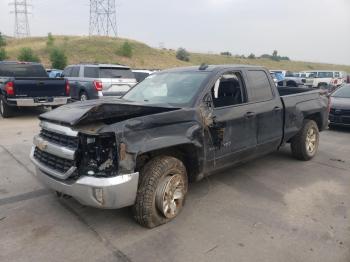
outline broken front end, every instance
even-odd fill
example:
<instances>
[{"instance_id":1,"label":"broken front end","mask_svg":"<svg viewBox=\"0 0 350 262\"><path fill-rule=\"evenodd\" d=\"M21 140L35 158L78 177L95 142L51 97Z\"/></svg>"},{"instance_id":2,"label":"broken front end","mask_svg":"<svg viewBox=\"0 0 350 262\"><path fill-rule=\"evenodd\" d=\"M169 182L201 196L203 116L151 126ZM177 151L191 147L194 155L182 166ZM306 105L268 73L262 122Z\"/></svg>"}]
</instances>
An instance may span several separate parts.
<instances>
[{"instance_id":1,"label":"broken front end","mask_svg":"<svg viewBox=\"0 0 350 262\"><path fill-rule=\"evenodd\" d=\"M109 208L113 209L133 205L135 201L139 174L136 172L128 172L120 168L120 164L125 158L125 145L117 141L114 133L98 134L79 132L67 126L58 125L50 122L42 121L40 134L34 137L34 143L30 157L36 168L36 174L39 180L48 187L60 193L71 196L78 200L81 204L102 208Z\"/></svg>"}]
</instances>

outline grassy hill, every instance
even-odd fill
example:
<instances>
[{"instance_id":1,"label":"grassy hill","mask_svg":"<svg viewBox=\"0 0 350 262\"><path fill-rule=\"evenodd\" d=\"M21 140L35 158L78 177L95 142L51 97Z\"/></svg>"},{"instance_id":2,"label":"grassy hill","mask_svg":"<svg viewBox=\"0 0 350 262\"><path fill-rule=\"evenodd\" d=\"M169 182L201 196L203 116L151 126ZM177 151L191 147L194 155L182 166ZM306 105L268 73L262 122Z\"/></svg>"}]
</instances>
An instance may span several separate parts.
<instances>
[{"instance_id":1,"label":"grassy hill","mask_svg":"<svg viewBox=\"0 0 350 262\"><path fill-rule=\"evenodd\" d=\"M55 40L55 45L64 49L68 58L68 63L71 64L82 62L116 63L128 65L134 68L162 69L181 66L198 65L202 63L213 64L248 64L261 65L271 69L281 68L296 71L319 69L332 70L342 70L350 72L350 66L293 61L284 61L276 62L269 59L244 59L240 58L223 56L214 54L191 53L190 58L190 62L184 62L176 59L174 50L163 50L150 47L143 43L132 40L118 38L100 37L66 36L54 36ZM8 38L7 43L6 50L11 60L16 60L20 49L24 47L30 47L40 57L41 61L45 66L50 67L49 55L46 46L47 37L34 37L32 38L20 39ZM118 55L118 51L122 45L126 40L131 44L133 51L133 56L129 58Z\"/></svg>"}]
</instances>

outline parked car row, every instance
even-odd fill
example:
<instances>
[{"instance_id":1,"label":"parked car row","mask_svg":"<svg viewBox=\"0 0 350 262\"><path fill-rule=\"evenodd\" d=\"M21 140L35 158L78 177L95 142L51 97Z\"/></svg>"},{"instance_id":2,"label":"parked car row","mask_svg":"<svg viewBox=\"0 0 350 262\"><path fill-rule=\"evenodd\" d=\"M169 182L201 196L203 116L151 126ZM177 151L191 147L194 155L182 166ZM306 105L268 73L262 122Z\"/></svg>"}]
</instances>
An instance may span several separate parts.
<instances>
[{"instance_id":1,"label":"parked car row","mask_svg":"<svg viewBox=\"0 0 350 262\"><path fill-rule=\"evenodd\" d=\"M18 107L38 107L49 106L54 108L65 104L72 100L78 100L82 101L100 98L104 96L111 96L120 97L128 91L135 85L147 77L155 71L147 70L131 70L128 66L105 64L84 64L70 65L63 70L51 69L46 69L38 63L9 61L2 61L0 64L0 114L4 117L11 117Z\"/></svg>"},{"instance_id":2,"label":"parked car row","mask_svg":"<svg viewBox=\"0 0 350 262\"><path fill-rule=\"evenodd\" d=\"M295 73L285 70L271 70L270 72L277 86L301 87L302 86L313 88L321 89L322 92L326 94L330 94L343 85L350 82L350 75L343 71L329 71L325 70L313 71L307 71Z\"/></svg>"}]
</instances>

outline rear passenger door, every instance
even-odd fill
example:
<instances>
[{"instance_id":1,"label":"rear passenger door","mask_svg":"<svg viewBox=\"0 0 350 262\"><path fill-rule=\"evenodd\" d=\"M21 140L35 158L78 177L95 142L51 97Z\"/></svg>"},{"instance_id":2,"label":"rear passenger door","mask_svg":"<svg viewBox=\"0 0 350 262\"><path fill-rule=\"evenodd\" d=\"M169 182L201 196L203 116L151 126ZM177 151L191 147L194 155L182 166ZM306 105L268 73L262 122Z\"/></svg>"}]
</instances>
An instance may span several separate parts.
<instances>
[{"instance_id":1,"label":"rear passenger door","mask_svg":"<svg viewBox=\"0 0 350 262\"><path fill-rule=\"evenodd\" d=\"M266 71L257 69L246 70L248 82L247 83L248 97L249 103L253 103L255 106L255 110L257 125L257 154L263 154L277 149L280 144L283 134L283 106L279 95L274 92L278 91L273 87L269 77L268 76Z\"/></svg>"}]
</instances>

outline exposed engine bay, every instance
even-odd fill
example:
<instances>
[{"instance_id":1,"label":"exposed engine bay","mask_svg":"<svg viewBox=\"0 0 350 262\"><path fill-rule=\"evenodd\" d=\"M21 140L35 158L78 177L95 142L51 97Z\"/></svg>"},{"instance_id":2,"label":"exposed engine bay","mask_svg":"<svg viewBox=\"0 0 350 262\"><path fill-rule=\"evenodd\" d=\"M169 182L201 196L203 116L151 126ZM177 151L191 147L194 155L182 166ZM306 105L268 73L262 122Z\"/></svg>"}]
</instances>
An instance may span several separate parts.
<instances>
[{"instance_id":1,"label":"exposed engine bay","mask_svg":"<svg viewBox=\"0 0 350 262\"><path fill-rule=\"evenodd\" d=\"M80 156L79 167L79 175L84 175L100 177L108 177L117 175L118 171L118 149L116 141L114 134L101 134L97 136L86 135L82 135L80 139L81 146L79 152Z\"/></svg>"}]
</instances>

